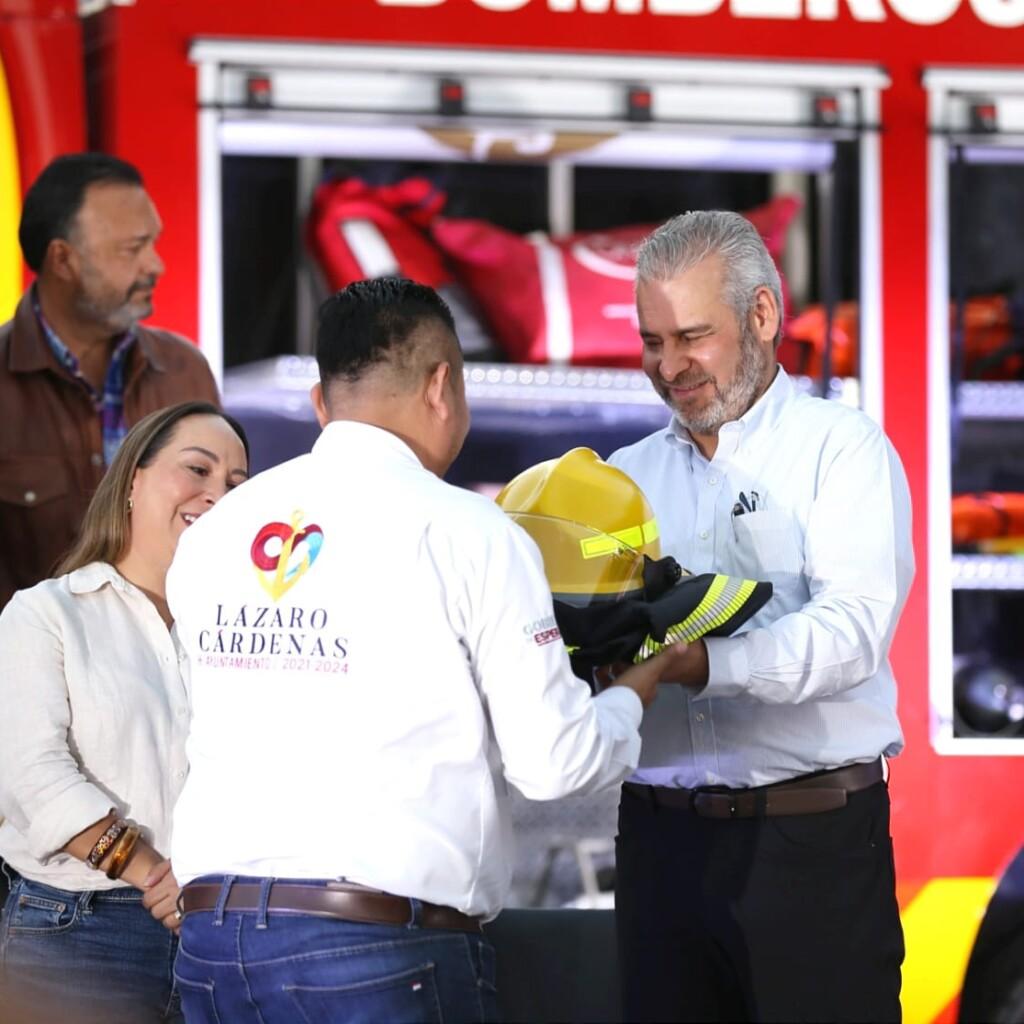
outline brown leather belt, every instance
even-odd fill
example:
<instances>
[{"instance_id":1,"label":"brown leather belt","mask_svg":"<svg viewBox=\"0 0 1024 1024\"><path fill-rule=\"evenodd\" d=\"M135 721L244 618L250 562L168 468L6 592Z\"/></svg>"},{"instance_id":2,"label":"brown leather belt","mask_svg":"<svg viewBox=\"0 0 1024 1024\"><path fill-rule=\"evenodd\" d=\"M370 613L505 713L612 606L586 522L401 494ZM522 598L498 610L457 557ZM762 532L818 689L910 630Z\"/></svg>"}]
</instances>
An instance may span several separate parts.
<instances>
[{"instance_id":1,"label":"brown leather belt","mask_svg":"<svg viewBox=\"0 0 1024 1024\"><path fill-rule=\"evenodd\" d=\"M884 779L882 759L871 762L853 764L844 767L803 776L764 786L744 789L731 789L724 787L676 788L625 783L623 790L655 806L686 810L702 817L726 819L815 814L846 806L848 794L865 789Z\"/></svg>"},{"instance_id":2,"label":"brown leather belt","mask_svg":"<svg viewBox=\"0 0 1024 1024\"><path fill-rule=\"evenodd\" d=\"M414 921L413 902L408 898L340 882L330 882L325 885L311 885L293 882L276 882L271 885L266 904L268 912L312 915L356 922L406 926ZM418 901L419 912L415 916L415 923L420 927L481 932L480 920L449 907ZM222 887L220 882L193 882L186 885L181 892L179 908L183 916L193 912L214 910L219 903ZM233 883L223 908L230 911L259 911L261 904L259 883Z\"/></svg>"}]
</instances>

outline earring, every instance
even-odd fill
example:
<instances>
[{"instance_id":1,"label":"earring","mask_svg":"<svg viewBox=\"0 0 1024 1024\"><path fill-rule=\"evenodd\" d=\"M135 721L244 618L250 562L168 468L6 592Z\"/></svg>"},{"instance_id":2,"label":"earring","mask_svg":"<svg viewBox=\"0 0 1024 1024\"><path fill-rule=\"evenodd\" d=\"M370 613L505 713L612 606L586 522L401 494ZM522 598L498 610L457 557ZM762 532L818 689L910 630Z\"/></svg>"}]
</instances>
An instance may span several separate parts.
<instances>
[{"instance_id":1,"label":"earring","mask_svg":"<svg viewBox=\"0 0 1024 1024\"><path fill-rule=\"evenodd\" d=\"M133 499L129 496L127 503L127 510L129 514L133 511Z\"/></svg>"}]
</instances>

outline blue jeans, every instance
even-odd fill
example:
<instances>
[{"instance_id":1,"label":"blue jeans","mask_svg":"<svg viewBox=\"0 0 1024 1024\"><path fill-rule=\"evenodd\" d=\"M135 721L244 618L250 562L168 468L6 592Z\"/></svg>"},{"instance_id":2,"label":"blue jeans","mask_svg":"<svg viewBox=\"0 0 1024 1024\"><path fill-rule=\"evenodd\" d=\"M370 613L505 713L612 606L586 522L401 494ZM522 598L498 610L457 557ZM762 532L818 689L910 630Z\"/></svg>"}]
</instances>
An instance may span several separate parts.
<instances>
[{"instance_id":1,"label":"blue jeans","mask_svg":"<svg viewBox=\"0 0 1024 1024\"><path fill-rule=\"evenodd\" d=\"M489 943L477 933L423 928L415 923L416 901L410 900L410 923L402 926L357 923L296 913L212 910L189 913L183 922L181 944L174 968L187 1024L357 1024L361 1022L488 1022L497 1020L494 953ZM216 876L202 881L223 882L222 902L233 879ZM264 879L242 878L237 881L260 882Z\"/></svg>"},{"instance_id":2,"label":"blue jeans","mask_svg":"<svg viewBox=\"0 0 1024 1024\"><path fill-rule=\"evenodd\" d=\"M142 907L140 891L129 888L107 891L65 891L15 876L0 922L0 1020L60 1022L70 1024L181 1022L181 1017L173 987L173 963L178 940Z\"/></svg>"}]
</instances>

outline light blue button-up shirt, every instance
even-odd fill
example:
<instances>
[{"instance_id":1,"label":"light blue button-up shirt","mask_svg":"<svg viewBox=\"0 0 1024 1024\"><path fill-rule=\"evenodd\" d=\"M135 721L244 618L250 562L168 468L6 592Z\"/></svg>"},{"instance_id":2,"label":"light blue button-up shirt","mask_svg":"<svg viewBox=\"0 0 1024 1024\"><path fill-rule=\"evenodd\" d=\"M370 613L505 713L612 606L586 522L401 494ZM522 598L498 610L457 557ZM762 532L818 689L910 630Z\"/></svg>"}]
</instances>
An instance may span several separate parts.
<instances>
[{"instance_id":1,"label":"light blue button-up shirt","mask_svg":"<svg viewBox=\"0 0 1024 1024\"><path fill-rule=\"evenodd\" d=\"M707 639L710 678L706 687L694 695L680 687L664 686L644 718L642 760L633 781L670 786L726 785L736 787L763 785L802 774L898 753L904 744L896 713L896 689L887 654L914 574L909 491L899 458L877 424L858 410L798 393L781 369L769 389L742 418L722 426L714 458L707 460L675 418L666 429L613 454L609 461L629 474L649 497L660 528L662 549L692 573L717 572L772 582L774 591L768 603L733 637Z\"/></svg>"}]
</instances>

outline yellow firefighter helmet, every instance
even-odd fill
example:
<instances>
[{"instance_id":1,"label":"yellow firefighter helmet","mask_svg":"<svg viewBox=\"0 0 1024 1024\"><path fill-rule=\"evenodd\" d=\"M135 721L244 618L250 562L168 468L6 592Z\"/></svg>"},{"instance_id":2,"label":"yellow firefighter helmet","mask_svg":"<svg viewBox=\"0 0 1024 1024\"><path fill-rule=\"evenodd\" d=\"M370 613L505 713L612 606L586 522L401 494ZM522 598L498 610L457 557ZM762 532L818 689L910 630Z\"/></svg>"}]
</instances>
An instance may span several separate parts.
<instances>
[{"instance_id":1,"label":"yellow firefighter helmet","mask_svg":"<svg viewBox=\"0 0 1024 1024\"><path fill-rule=\"evenodd\" d=\"M560 596L596 599L620 596L643 588L643 555L657 561L660 557L658 528L650 504L636 483L626 474L603 461L593 450L581 447L524 470L503 488L496 500L499 506L534 539L541 551L552 592Z\"/></svg>"}]
</instances>

